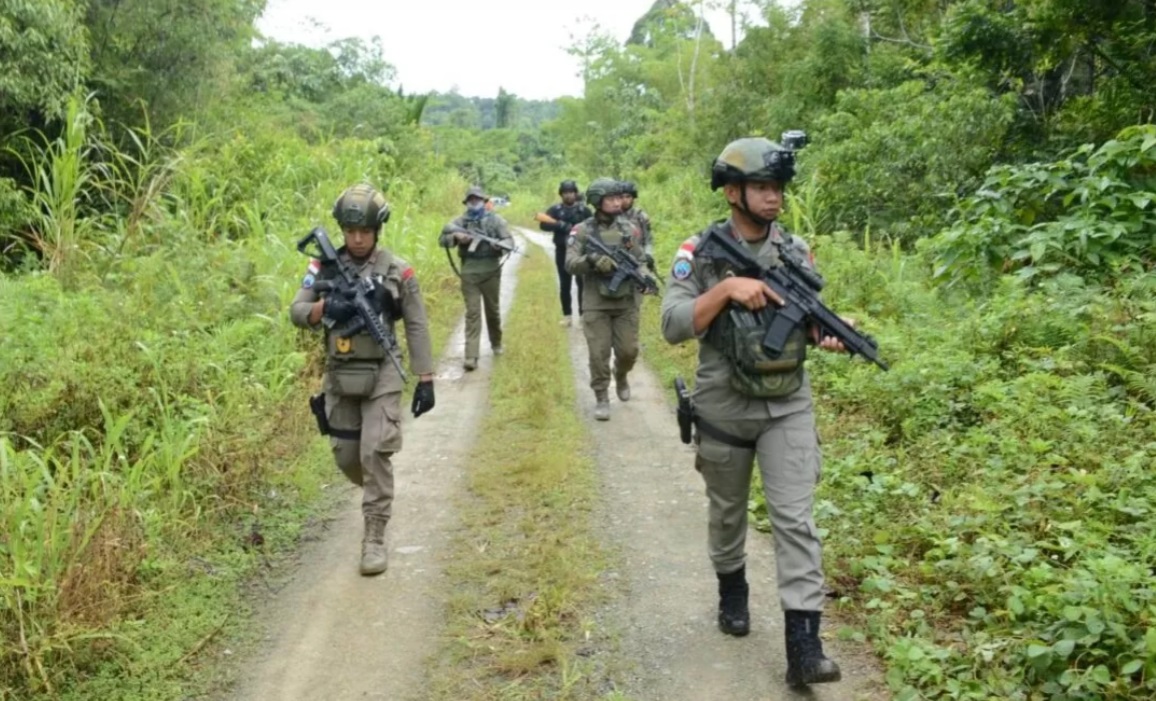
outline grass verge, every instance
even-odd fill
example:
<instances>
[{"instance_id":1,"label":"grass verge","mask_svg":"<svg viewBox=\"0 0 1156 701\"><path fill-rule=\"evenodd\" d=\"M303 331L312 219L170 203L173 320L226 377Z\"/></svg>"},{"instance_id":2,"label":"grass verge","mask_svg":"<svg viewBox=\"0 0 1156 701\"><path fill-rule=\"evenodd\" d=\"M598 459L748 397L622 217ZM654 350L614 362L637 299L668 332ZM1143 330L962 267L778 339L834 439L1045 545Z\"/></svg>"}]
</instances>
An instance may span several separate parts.
<instances>
[{"instance_id":1,"label":"grass verge","mask_svg":"<svg viewBox=\"0 0 1156 701\"><path fill-rule=\"evenodd\" d=\"M453 543L447 571L450 592L446 640L430 671L429 699L583 699L603 697L594 665L583 657L590 635L589 616L600 599L599 577L609 557L597 541L589 522L599 489L594 464L584 453L587 437L576 408L567 332L541 321L555 316L556 282L547 255L526 257L519 270L519 292L506 327L507 338L523 340L510 345L491 375L490 404L467 478L467 495L459 506L461 525Z\"/></svg>"}]
</instances>

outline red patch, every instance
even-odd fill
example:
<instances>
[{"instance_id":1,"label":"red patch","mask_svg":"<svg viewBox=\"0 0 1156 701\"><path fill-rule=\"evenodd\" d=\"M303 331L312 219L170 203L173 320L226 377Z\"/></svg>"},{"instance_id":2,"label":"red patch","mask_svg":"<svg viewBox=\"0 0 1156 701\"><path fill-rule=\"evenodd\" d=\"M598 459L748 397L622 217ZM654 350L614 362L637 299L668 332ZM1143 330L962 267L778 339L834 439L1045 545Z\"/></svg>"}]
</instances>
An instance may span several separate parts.
<instances>
[{"instance_id":1,"label":"red patch","mask_svg":"<svg viewBox=\"0 0 1156 701\"><path fill-rule=\"evenodd\" d=\"M693 253L695 249L695 245L690 242L685 242L680 246L680 250L684 250Z\"/></svg>"},{"instance_id":2,"label":"red patch","mask_svg":"<svg viewBox=\"0 0 1156 701\"><path fill-rule=\"evenodd\" d=\"M315 274L320 271L321 265L319 260L315 259L311 259L308 265L307 271L310 273Z\"/></svg>"},{"instance_id":3,"label":"red patch","mask_svg":"<svg viewBox=\"0 0 1156 701\"><path fill-rule=\"evenodd\" d=\"M815 264L815 256L813 252L812 251L808 251L808 255L811 265L814 266Z\"/></svg>"},{"instance_id":4,"label":"red patch","mask_svg":"<svg viewBox=\"0 0 1156 701\"><path fill-rule=\"evenodd\" d=\"M413 267L407 267L402 274L402 281L407 281L413 277L415 273Z\"/></svg>"}]
</instances>

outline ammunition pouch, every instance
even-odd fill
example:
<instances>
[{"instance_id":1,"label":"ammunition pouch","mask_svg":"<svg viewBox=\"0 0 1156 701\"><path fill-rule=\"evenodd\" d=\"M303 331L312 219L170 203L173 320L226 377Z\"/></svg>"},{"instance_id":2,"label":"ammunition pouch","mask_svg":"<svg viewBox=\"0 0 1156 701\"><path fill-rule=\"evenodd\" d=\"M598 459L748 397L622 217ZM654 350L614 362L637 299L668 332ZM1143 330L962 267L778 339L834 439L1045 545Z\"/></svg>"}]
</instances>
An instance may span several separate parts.
<instances>
[{"instance_id":1,"label":"ammunition pouch","mask_svg":"<svg viewBox=\"0 0 1156 701\"><path fill-rule=\"evenodd\" d=\"M777 313L771 306L755 312L731 304L711 325L706 340L727 359L731 367L731 387L745 396L757 398L774 398L787 396L799 390L803 382L806 342L805 329L799 327L791 331L781 354L773 356L768 353L763 343L767 330L774 321Z\"/></svg>"}]
</instances>

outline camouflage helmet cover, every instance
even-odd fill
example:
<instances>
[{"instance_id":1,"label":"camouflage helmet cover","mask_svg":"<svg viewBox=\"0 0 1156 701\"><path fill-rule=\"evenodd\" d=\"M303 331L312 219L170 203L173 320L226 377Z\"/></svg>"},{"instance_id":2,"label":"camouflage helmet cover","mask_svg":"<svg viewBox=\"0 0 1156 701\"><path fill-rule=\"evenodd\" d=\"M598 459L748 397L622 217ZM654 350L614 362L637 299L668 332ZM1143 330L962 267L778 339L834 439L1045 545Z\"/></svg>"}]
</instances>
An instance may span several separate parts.
<instances>
[{"instance_id":1,"label":"camouflage helmet cover","mask_svg":"<svg viewBox=\"0 0 1156 701\"><path fill-rule=\"evenodd\" d=\"M475 197L483 200L484 201L489 201L490 197L485 193L484 189L480 186L475 185L468 188L461 204L466 204L471 197Z\"/></svg>"},{"instance_id":2,"label":"camouflage helmet cover","mask_svg":"<svg viewBox=\"0 0 1156 701\"><path fill-rule=\"evenodd\" d=\"M713 163L711 174L711 189L716 190L729 182L760 181L777 181L785 184L795 176L795 153L765 138L757 137L736 139L727 145Z\"/></svg>"},{"instance_id":3,"label":"camouflage helmet cover","mask_svg":"<svg viewBox=\"0 0 1156 701\"><path fill-rule=\"evenodd\" d=\"M622 194L621 184L616 180L604 177L596 179L588 185L586 192L586 199L587 203L596 208L600 208L602 200L605 196L617 195Z\"/></svg>"},{"instance_id":4,"label":"camouflage helmet cover","mask_svg":"<svg viewBox=\"0 0 1156 701\"><path fill-rule=\"evenodd\" d=\"M341 228L365 227L377 231L389 219L390 209L383 195L370 185L363 183L348 187L336 200L331 213Z\"/></svg>"}]
</instances>

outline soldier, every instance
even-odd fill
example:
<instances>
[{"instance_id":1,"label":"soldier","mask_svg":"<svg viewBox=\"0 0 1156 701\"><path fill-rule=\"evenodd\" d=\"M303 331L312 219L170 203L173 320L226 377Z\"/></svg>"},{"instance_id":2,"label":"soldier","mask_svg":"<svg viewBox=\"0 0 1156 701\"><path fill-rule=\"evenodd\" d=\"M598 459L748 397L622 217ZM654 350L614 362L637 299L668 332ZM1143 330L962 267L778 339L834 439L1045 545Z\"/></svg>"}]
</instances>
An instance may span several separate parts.
<instances>
[{"instance_id":1,"label":"soldier","mask_svg":"<svg viewBox=\"0 0 1156 701\"><path fill-rule=\"evenodd\" d=\"M574 228L569 237L565 262L565 269L575 276L584 276L582 322L588 346L591 385L596 397L595 419L606 422L610 416L608 390L611 375L610 357L612 349L616 360L613 371L618 399L624 402L630 400L630 389L627 376L638 356L639 304L635 297L641 294L634 284L624 283L614 292L609 291L608 283L617 266L612 257L587 250L587 240L594 237L611 249L625 249L639 261L643 261L642 233L633 223L619 216L621 209L620 183L608 178L599 178L590 184L587 190L587 202L594 207L594 215Z\"/></svg>"},{"instance_id":2,"label":"soldier","mask_svg":"<svg viewBox=\"0 0 1156 701\"><path fill-rule=\"evenodd\" d=\"M478 362L483 305L489 341L495 356L503 353L500 308L500 292L503 249L473 238L471 232L493 239L513 242L507 224L501 216L484 208L489 198L480 187L474 186L469 188L463 201L467 212L453 220L443 228L439 240L440 245L448 249L456 245L462 266L459 275L466 308L465 323L465 353L463 367L467 372L476 369Z\"/></svg>"},{"instance_id":3,"label":"soldier","mask_svg":"<svg viewBox=\"0 0 1156 701\"><path fill-rule=\"evenodd\" d=\"M802 685L840 680L839 666L824 655L818 631L824 597L820 539L813 518L813 495L820 473L820 456L809 381L804 365L808 339L829 351L842 351L842 343L831 337L818 338L815 329L796 328L779 357L767 358L759 342L766 327L747 328L736 323L734 308L757 310L784 303L762 280L731 275L721 264L695 258L701 234L684 241L674 259L662 307L662 330L672 345L699 338L699 358L694 395L698 426L696 467L704 479L709 503L709 554L717 574L719 597L718 624L724 633L740 637L749 633L748 586L745 576L745 546L748 499L753 463L757 457L773 529L780 600L784 612L789 685ZM807 243L781 229L775 221L781 212L784 188L794 175L794 153L764 138L743 138L728 144L712 165L711 190L723 189L732 214L728 220L710 225L745 245L764 266L782 265L781 259L790 254L814 266Z\"/></svg>"},{"instance_id":4,"label":"soldier","mask_svg":"<svg viewBox=\"0 0 1156 701\"><path fill-rule=\"evenodd\" d=\"M404 381L385 350L365 331L343 338L337 330L358 314L350 299L336 291L320 297L313 288L315 283L337 277L336 267L313 260L289 309L292 323L301 328L317 329L325 322L326 367L323 381L324 413L328 423L331 446L337 466L352 483L363 487L364 533L359 571L366 576L384 572L389 564L384 532L391 515L394 485L391 457L401 449L401 397ZM344 190L331 210L345 237L337 256L355 268L359 277L372 279L375 290L373 306L381 311L382 321L391 328L400 319L404 322L412 372L420 376L411 407L415 418L432 409L435 403L433 381L434 364L426 310L413 268L377 243L383 225L391 213L383 196L368 184L359 184Z\"/></svg>"},{"instance_id":5,"label":"soldier","mask_svg":"<svg viewBox=\"0 0 1156 701\"><path fill-rule=\"evenodd\" d=\"M634 207L635 201L638 196L638 190L636 184L632 181L623 181L621 185L623 191L622 200L622 215L635 223L642 231L646 265L651 272L655 272L655 265L653 253L654 244L650 217L643 209Z\"/></svg>"},{"instance_id":6,"label":"soldier","mask_svg":"<svg viewBox=\"0 0 1156 701\"><path fill-rule=\"evenodd\" d=\"M560 183L558 191L562 201L553 205L545 213L558 223L553 224L541 223L540 230L552 232L555 246L555 261L559 280L560 296L563 318L559 324L570 327L572 319L571 281L576 281L578 293L578 312L581 317L583 306L583 285L581 276L573 277L566 269L565 265L567 241L572 228L593 216L592 210L579 200L579 188L574 180L565 180Z\"/></svg>"}]
</instances>

